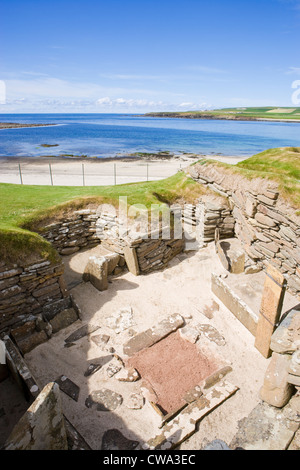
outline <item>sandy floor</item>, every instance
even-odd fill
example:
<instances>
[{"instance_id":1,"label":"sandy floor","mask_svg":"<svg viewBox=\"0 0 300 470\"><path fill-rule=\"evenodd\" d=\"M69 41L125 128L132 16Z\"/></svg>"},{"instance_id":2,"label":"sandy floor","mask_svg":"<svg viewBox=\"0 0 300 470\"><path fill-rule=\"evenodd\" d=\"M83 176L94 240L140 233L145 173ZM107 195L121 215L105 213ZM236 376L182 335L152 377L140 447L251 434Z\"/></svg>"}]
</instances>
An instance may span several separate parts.
<instances>
[{"instance_id":1,"label":"sandy floor","mask_svg":"<svg viewBox=\"0 0 300 470\"><path fill-rule=\"evenodd\" d=\"M112 279L106 292L98 292L90 283L77 285L71 291L83 311L83 322L102 327L93 334L103 334L111 336L107 346L112 347L122 356L123 345L133 334L141 332L151 327L167 316L178 313L184 317L187 325L194 326L208 324L214 327L225 340L225 344L219 346L201 335L199 342L207 343L234 369L227 376L227 380L240 388L238 392L200 422L199 430L181 445L181 449L198 450L214 439L222 439L229 444L237 431L238 421L247 416L259 402L259 393L269 361L263 358L254 346L254 338L250 333L218 300L211 292L210 284L211 272L224 273L224 269L218 259L213 246L211 245L196 252L181 254L174 258L166 270L137 277L128 272ZM40 387L64 374L81 388L78 403L62 393L64 412L93 449L101 449L102 434L109 429L118 429L125 437L144 443L158 433L160 418L147 401L142 409L128 409L131 393L140 393L140 381L133 383L119 382L114 376L109 378L108 369L115 361L108 351L103 351L88 337L84 337L68 348L64 347L64 340L81 326L82 322L78 321L68 328L54 335L51 340L24 356ZM85 401L90 393L105 388L123 395L123 403L116 410L108 412L94 410L85 406ZM80 276L90 253L88 251L64 259L68 266L67 275L70 283ZM132 307L132 326L117 334L109 322L110 317L124 307ZM84 378L84 373L91 363L101 363L102 367L96 374ZM220 309L213 309L212 319L203 314L206 306L210 306L213 300L218 302Z\"/></svg>"},{"instance_id":2,"label":"sandy floor","mask_svg":"<svg viewBox=\"0 0 300 470\"><path fill-rule=\"evenodd\" d=\"M151 180L158 180L171 176L181 169L198 160L198 158L184 157L180 157L169 160L154 161L136 160L132 162L120 161L104 161L92 159L73 159L34 157L26 157L18 158L12 157L0 159L0 182L5 183L22 184L43 185L57 185L80 186L84 185L89 186L121 184ZM215 157L213 159L234 164L246 158L244 157L236 157ZM19 164L21 169L21 176L20 173Z\"/></svg>"}]
</instances>

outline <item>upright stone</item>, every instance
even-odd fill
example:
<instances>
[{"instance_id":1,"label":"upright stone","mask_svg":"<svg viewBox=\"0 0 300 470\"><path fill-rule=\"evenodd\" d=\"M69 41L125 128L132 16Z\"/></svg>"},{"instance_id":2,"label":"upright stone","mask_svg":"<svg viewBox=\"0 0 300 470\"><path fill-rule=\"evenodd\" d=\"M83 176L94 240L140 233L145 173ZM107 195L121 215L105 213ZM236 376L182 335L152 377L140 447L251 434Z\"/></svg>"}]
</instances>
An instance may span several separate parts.
<instances>
[{"instance_id":1,"label":"upright stone","mask_svg":"<svg viewBox=\"0 0 300 470\"><path fill-rule=\"evenodd\" d=\"M266 358L270 357L271 353L270 347L271 339L277 323L278 323L282 309L286 283L284 276L271 265L269 265L266 272L266 276L258 323L256 333L255 346L261 353Z\"/></svg>"},{"instance_id":2,"label":"upright stone","mask_svg":"<svg viewBox=\"0 0 300 470\"><path fill-rule=\"evenodd\" d=\"M93 256L90 257L84 272L83 277L84 282L90 281L93 286L100 291L108 290L108 260L104 257L99 257Z\"/></svg>"},{"instance_id":3,"label":"upright stone","mask_svg":"<svg viewBox=\"0 0 300 470\"><path fill-rule=\"evenodd\" d=\"M124 250L125 261L127 265L129 271L136 276L140 275L139 274L139 266L135 248L130 246L126 246L125 245Z\"/></svg>"},{"instance_id":4,"label":"upright stone","mask_svg":"<svg viewBox=\"0 0 300 470\"><path fill-rule=\"evenodd\" d=\"M53 383L49 383L42 391L14 428L5 445L5 450L68 450L67 436L61 404L59 388L57 384Z\"/></svg>"},{"instance_id":5,"label":"upright stone","mask_svg":"<svg viewBox=\"0 0 300 470\"><path fill-rule=\"evenodd\" d=\"M280 408L286 405L290 399L294 391L292 386L288 382L288 372L291 361L291 356L289 355L273 353L271 361L267 369L263 386L260 391L260 398L272 406Z\"/></svg>"}]
</instances>

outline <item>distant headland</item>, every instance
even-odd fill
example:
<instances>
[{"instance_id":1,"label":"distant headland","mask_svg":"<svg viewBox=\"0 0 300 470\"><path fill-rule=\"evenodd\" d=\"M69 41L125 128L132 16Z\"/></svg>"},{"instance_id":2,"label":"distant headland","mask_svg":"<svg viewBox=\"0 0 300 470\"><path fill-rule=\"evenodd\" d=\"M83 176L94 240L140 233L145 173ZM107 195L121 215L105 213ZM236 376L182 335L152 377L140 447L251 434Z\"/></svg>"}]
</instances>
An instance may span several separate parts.
<instances>
[{"instance_id":1,"label":"distant headland","mask_svg":"<svg viewBox=\"0 0 300 470\"><path fill-rule=\"evenodd\" d=\"M238 108L227 108L208 111L198 111L176 112L153 112L145 114L144 116L151 117L197 119L228 120L245 121L267 121L290 122L300 122L300 107L262 107L258 108L244 107Z\"/></svg>"}]
</instances>

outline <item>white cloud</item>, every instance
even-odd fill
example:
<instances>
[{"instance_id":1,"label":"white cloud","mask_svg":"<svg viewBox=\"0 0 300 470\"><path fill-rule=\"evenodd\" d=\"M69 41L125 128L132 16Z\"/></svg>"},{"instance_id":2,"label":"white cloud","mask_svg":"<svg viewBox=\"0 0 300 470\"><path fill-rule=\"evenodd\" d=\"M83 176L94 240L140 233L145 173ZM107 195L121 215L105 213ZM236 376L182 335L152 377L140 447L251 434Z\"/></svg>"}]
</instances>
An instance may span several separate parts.
<instances>
[{"instance_id":1,"label":"white cloud","mask_svg":"<svg viewBox=\"0 0 300 470\"><path fill-rule=\"evenodd\" d=\"M295 74L300 75L300 67L290 67L288 71L285 73L290 74Z\"/></svg>"}]
</instances>

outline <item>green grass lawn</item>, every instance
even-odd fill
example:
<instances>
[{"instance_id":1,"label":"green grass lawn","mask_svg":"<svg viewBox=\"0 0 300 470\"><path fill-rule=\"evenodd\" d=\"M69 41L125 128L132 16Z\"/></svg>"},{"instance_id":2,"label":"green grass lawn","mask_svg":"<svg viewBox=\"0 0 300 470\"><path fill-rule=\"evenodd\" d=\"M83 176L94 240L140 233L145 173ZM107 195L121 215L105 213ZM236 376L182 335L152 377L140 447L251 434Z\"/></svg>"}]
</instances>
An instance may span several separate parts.
<instances>
[{"instance_id":1,"label":"green grass lawn","mask_svg":"<svg viewBox=\"0 0 300 470\"><path fill-rule=\"evenodd\" d=\"M205 190L190 178L186 177L183 173L178 173L173 176L164 180L113 186L77 187L32 186L5 184L0 184L0 260L4 260L9 263L27 259L34 260L42 258L48 258L56 262L57 256L54 248L34 231L45 225L63 217L72 211L81 209L92 205L96 207L100 204L107 203L118 207L119 201L119 196L127 196L128 205L142 204L149 208L153 204L172 204L181 199L192 202L203 194Z\"/></svg>"},{"instance_id":2,"label":"green grass lawn","mask_svg":"<svg viewBox=\"0 0 300 470\"><path fill-rule=\"evenodd\" d=\"M106 203L119 207L119 196L127 196L128 205L144 204L149 210L152 204L159 204L164 206L181 201L192 203L208 190L181 172L164 180L113 186L79 187L32 186L5 184L0 184L0 259L10 263L25 261L34 262L38 259L47 258L55 262L58 258L57 253L47 241L37 233L44 226L57 220L61 220L71 212L90 206L96 207L101 204ZM232 173L236 172L250 179L259 177L274 180L279 184L281 194L295 207L295 211L300 211L300 148L280 148L266 151L254 156L235 165L229 165L211 160L201 161L201 163L221 166Z\"/></svg>"}]
</instances>

